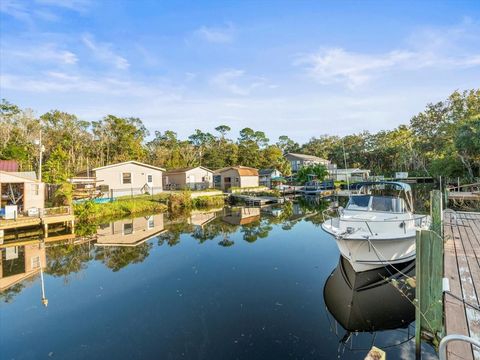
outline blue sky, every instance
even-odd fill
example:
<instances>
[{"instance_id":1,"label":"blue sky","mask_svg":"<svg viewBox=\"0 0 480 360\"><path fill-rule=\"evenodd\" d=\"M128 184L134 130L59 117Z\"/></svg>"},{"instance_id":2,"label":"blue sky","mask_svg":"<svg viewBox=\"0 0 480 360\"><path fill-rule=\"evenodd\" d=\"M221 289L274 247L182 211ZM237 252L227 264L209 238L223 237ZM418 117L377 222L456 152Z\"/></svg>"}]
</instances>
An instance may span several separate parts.
<instances>
[{"instance_id":1,"label":"blue sky","mask_svg":"<svg viewBox=\"0 0 480 360\"><path fill-rule=\"evenodd\" d=\"M265 131L272 140L285 133L300 142L322 134L345 134L367 130L390 129L407 122L428 103L442 100L455 90L480 87L480 1L222 1L20 0L0 0L0 83L1 97L21 106L33 108L39 114L54 108L74 113L86 120L97 120L106 114L140 117L151 132L172 129L185 138L197 128L211 132L218 124L229 124L235 132L246 126Z\"/></svg>"}]
</instances>

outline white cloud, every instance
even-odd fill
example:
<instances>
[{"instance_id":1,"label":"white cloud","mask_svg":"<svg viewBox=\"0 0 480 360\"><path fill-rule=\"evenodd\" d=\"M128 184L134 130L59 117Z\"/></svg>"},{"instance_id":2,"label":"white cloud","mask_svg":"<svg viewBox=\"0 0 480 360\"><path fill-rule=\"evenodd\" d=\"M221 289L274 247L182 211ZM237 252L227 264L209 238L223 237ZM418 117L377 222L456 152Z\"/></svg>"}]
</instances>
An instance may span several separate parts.
<instances>
[{"instance_id":1,"label":"white cloud","mask_svg":"<svg viewBox=\"0 0 480 360\"><path fill-rule=\"evenodd\" d=\"M83 12L87 10L90 6L92 1L88 0L35 0L36 3L47 6L51 6L69 9L70 10L78 12Z\"/></svg>"},{"instance_id":2,"label":"white cloud","mask_svg":"<svg viewBox=\"0 0 480 360\"><path fill-rule=\"evenodd\" d=\"M232 94L236 95L245 96L250 94L253 89L261 87L267 84L266 79L262 77L254 76L247 75L244 70L236 69L229 69L220 72L213 76L210 82L215 86Z\"/></svg>"},{"instance_id":3,"label":"white cloud","mask_svg":"<svg viewBox=\"0 0 480 360\"><path fill-rule=\"evenodd\" d=\"M410 52L402 51L395 51L385 54L375 55L363 54L348 52L340 48L333 48L324 50L301 58L295 64L302 65L306 65L310 74L322 84L328 84L336 82L345 82L349 87L353 88L365 83L373 76L384 70L397 66L402 63L409 60L415 55Z\"/></svg>"},{"instance_id":4,"label":"white cloud","mask_svg":"<svg viewBox=\"0 0 480 360\"><path fill-rule=\"evenodd\" d=\"M16 0L2 0L0 3L0 12L13 17L19 20L27 22L31 22L31 15L25 4Z\"/></svg>"},{"instance_id":5,"label":"white cloud","mask_svg":"<svg viewBox=\"0 0 480 360\"><path fill-rule=\"evenodd\" d=\"M31 26L35 25L33 20L38 19L46 21L57 21L60 17L50 10L54 8L62 8L81 13L83 13L87 11L91 4L91 0L35 0L35 3L39 6L32 6L32 4L21 0L0 0L0 12L13 17L16 19L24 22Z\"/></svg>"},{"instance_id":6,"label":"white cloud","mask_svg":"<svg viewBox=\"0 0 480 360\"><path fill-rule=\"evenodd\" d=\"M414 36L409 37L406 47L392 50L388 52L373 54L348 51L342 48L328 48L298 57L293 64L305 67L310 76L323 84L342 83L346 84L349 88L354 89L387 72L411 71L429 68L436 69L459 69L480 66L480 49L473 44L480 42L479 33L474 24L465 23L460 26L446 29L425 29L416 31Z\"/></svg>"},{"instance_id":7,"label":"white cloud","mask_svg":"<svg viewBox=\"0 0 480 360\"><path fill-rule=\"evenodd\" d=\"M116 67L117 69L124 70L128 69L130 65L127 59L115 53L112 49L112 45L108 43L97 43L94 39L90 34L85 34L87 35L82 36L82 41L86 47L90 49L94 54L97 59L105 63L110 64Z\"/></svg>"},{"instance_id":8,"label":"white cloud","mask_svg":"<svg viewBox=\"0 0 480 360\"><path fill-rule=\"evenodd\" d=\"M76 54L68 50L60 49L54 43L47 43L39 46L27 48L23 47L21 48L5 48L3 51L4 56L12 62L23 60L29 61L33 59L36 63L41 61L61 65L73 65L78 62L78 58Z\"/></svg>"},{"instance_id":9,"label":"white cloud","mask_svg":"<svg viewBox=\"0 0 480 360\"><path fill-rule=\"evenodd\" d=\"M234 28L232 24L229 23L227 27L211 27L203 26L196 30L195 34L202 39L208 42L215 43L229 43L233 41L234 37Z\"/></svg>"}]
</instances>

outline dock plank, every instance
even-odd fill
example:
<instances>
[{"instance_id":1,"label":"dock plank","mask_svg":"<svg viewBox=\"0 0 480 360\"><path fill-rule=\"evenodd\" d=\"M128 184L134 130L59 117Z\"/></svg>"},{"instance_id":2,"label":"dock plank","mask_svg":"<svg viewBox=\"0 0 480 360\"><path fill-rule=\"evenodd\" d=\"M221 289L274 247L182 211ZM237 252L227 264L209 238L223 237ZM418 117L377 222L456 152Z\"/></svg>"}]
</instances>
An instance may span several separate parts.
<instances>
[{"instance_id":1,"label":"dock plank","mask_svg":"<svg viewBox=\"0 0 480 360\"><path fill-rule=\"evenodd\" d=\"M459 270L455 246L453 227L456 226L456 222L452 216L446 220L444 227L445 240L444 265L445 277L449 278L450 286L450 292L458 297L462 298L462 293ZM445 328L447 334L458 334L469 335L467 320L464 304L459 300L451 296L446 295L444 298L445 318ZM466 343L462 342L451 342L447 348L447 355L449 360L461 360L459 359L473 360L473 356L472 347Z\"/></svg>"}]
</instances>

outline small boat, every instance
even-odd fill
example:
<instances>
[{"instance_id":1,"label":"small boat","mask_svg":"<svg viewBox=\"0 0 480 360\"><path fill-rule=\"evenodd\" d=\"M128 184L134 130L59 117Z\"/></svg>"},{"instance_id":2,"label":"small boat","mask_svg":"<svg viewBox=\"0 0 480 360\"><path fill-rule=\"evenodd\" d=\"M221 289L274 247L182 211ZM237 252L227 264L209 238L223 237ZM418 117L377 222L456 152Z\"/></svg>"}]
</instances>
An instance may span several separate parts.
<instances>
[{"instance_id":1,"label":"small boat","mask_svg":"<svg viewBox=\"0 0 480 360\"><path fill-rule=\"evenodd\" d=\"M341 255L349 261L356 272L360 272L385 266L415 260L416 251L415 246L417 229L428 229L430 224L430 217L426 215L414 215L413 210L413 199L410 185L401 182L385 181L378 182L363 182L355 184L358 190L357 194L351 195L348 203L345 209L339 208L337 217L332 217L324 213L326 220L322 225L322 229L333 236L337 242Z\"/></svg>"},{"instance_id":2,"label":"small boat","mask_svg":"<svg viewBox=\"0 0 480 360\"><path fill-rule=\"evenodd\" d=\"M320 194L328 192L329 194L334 188L333 181L331 180L327 180L323 181L311 180L313 181L308 181L301 190L301 192L307 195L313 195Z\"/></svg>"}]
</instances>

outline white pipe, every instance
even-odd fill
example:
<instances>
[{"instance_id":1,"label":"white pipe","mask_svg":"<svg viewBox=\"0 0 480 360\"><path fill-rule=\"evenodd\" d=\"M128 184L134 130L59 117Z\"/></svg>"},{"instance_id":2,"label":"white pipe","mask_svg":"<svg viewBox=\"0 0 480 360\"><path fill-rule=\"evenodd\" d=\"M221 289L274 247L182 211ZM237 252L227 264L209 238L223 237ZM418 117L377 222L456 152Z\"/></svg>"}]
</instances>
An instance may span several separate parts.
<instances>
[{"instance_id":1,"label":"white pipe","mask_svg":"<svg viewBox=\"0 0 480 360\"><path fill-rule=\"evenodd\" d=\"M479 348L480 348L480 341L478 341L470 337L463 335L452 334L445 337L440 341L439 348L439 360L447 360L447 344L451 341L465 341Z\"/></svg>"}]
</instances>

